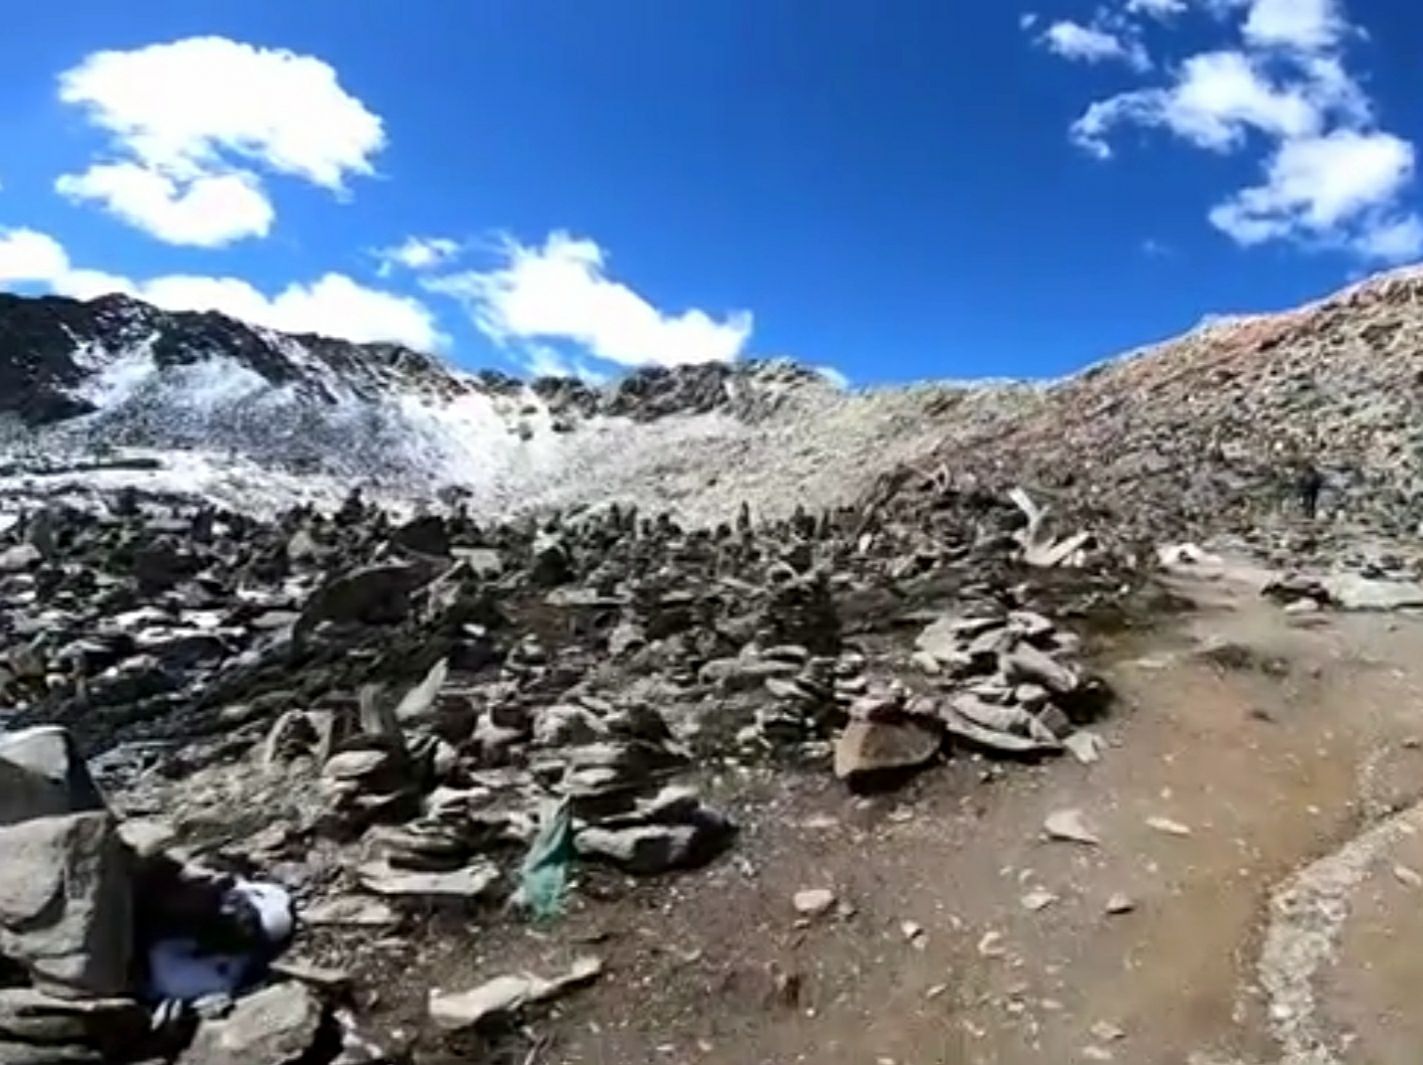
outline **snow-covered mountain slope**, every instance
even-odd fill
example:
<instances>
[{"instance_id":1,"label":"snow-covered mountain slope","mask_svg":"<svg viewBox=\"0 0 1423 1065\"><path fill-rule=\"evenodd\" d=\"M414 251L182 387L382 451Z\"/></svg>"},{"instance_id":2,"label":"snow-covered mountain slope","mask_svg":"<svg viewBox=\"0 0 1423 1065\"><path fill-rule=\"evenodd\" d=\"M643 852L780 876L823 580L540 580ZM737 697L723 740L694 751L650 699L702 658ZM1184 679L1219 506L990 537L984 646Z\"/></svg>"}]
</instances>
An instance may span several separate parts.
<instances>
[{"instance_id":1,"label":"snow-covered mountain slope","mask_svg":"<svg viewBox=\"0 0 1423 1065\"><path fill-rule=\"evenodd\" d=\"M494 372L462 373L432 356L391 345L358 345L321 337L284 335L214 314L170 313L120 295L90 301L0 296L0 507L47 495L76 500L120 486L200 496L228 505L268 511L302 499L330 505L356 484L386 499L413 501L439 494L463 495L482 513L504 513L615 498L704 520L723 517L747 493L764 512L790 508L794 499L847 500L890 462L926 451L935 440L929 407L946 393L931 389L863 396L844 393L812 371L781 361L637 371L603 389L553 377L527 382ZM733 476L717 491L718 470Z\"/></svg>"}]
</instances>

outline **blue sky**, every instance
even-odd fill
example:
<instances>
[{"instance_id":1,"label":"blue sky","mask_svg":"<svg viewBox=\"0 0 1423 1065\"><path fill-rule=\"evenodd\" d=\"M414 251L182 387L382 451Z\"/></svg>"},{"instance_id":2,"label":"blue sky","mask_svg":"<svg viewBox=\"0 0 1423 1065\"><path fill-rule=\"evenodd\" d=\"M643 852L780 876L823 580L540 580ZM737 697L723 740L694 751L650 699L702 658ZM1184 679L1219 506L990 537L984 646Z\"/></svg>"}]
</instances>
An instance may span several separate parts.
<instances>
[{"instance_id":1,"label":"blue sky","mask_svg":"<svg viewBox=\"0 0 1423 1065\"><path fill-rule=\"evenodd\" d=\"M454 4L146 2L14 6L0 44L0 287L88 296L119 288L173 307L215 307L271 325L436 347L460 365L610 374L633 365L777 354L839 369L857 383L947 377L1054 375L1191 326L1205 314L1284 308L1423 253L1413 150L1423 133L1423 7L1408 0L996 0L992 3L492 0Z\"/></svg>"}]
</instances>

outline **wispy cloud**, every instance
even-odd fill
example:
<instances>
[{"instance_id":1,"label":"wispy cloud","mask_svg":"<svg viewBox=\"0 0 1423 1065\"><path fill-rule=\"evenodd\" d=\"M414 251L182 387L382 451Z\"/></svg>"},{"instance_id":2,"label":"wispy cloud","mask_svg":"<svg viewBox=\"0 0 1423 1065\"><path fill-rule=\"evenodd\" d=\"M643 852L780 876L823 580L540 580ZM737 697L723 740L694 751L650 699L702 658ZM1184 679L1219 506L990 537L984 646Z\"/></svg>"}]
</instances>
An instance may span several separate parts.
<instances>
[{"instance_id":1,"label":"wispy cloud","mask_svg":"<svg viewBox=\"0 0 1423 1065\"><path fill-rule=\"evenodd\" d=\"M447 265L461 253L462 247L460 242L448 237L424 237L410 236L399 244L383 248L374 249L372 253L379 262L378 273L383 277L388 276L398 268L419 272L433 270Z\"/></svg>"},{"instance_id":2,"label":"wispy cloud","mask_svg":"<svg viewBox=\"0 0 1423 1065\"><path fill-rule=\"evenodd\" d=\"M1061 20L1050 25L1038 38L1044 47L1063 58L1090 63L1119 61L1140 72L1152 69L1151 59L1140 41L1130 39L1100 26L1088 26L1069 20Z\"/></svg>"}]
</instances>

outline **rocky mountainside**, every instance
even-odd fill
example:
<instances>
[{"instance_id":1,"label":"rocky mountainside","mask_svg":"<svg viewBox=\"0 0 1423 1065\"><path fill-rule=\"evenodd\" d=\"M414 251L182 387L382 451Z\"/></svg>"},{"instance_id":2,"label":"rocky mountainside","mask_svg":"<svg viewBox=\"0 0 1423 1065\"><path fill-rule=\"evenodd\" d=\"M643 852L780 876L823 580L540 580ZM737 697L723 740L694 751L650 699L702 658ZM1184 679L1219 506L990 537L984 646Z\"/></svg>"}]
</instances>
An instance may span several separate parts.
<instances>
[{"instance_id":1,"label":"rocky mountainside","mask_svg":"<svg viewBox=\"0 0 1423 1065\"><path fill-rule=\"evenodd\" d=\"M1046 389L1019 392L1012 406L948 400L939 444L915 463L917 474L880 489L934 494L948 488L975 488L999 495L1021 484L1052 510L1064 531L1081 526L1147 548L1168 540L1225 538L1282 561L1302 551L1388 553L1414 536L1423 521L1423 274L1403 271L1371 279L1319 302L1284 313L1214 321L1174 340L1096 366ZM1317 480L1317 520L1300 531L1301 485Z\"/></svg>"},{"instance_id":2,"label":"rocky mountainside","mask_svg":"<svg viewBox=\"0 0 1423 1065\"><path fill-rule=\"evenodd\" d=\"M0 411L11 475L50 476L78 471L102 486L104 471L118 471L153 488L194 491L194 473L236 480L227 502L241 505L243 486L254 492L266 474L278 477L276 499L289 504L324 486L338 496L355 483L411 497L459 487L488 503L521 481L533 487L558 475L580 449L561 439L580 428L642 425L670 417L757 421L799 393L831 390L816 374L782 361L635 371L605 389L553 377L526 382L494 371L465 374L433 356L390 344L356 344L322 337L285 335L212 313L172 313L117 294L85 303L58 297L30 298L0 294Z\"/></svg>"},{"instance_id":3,"label":"rocky mountainside","mask_svg":"<svg viewBox=\"0 0 1423 1065\"><path fill-rule=\"evenodd\" d=\"M1324 528L1345 527L1395 539L1423 521L1415 503L1423 486L1423 280L1413 271L1382 275L1297 311L1211 321L1175 340L1128 354L1053 384L941 385L846 394L809 371L781 362L640 371L602 389L553 378L526 383L495 373L466 374L409 349L276 334L212 314L170 314L120 296L89 302L0 296L0 408L10 421L0 446L0 502L45 498L75 502L120 486L183 494L270 515L302 499L333 509L357 483L389 504L458 497L486 516L619 501L705 524L731 517L743 501L770 518L852 502L887 490L977 486L1000 494L1020 483L1050 503L1059 522L1104 525L1144 543L1168 531L1201 539L1217 533L1257 539L1292 502L1301 475L1318 471Z\"/></svg>"}]
</instances>

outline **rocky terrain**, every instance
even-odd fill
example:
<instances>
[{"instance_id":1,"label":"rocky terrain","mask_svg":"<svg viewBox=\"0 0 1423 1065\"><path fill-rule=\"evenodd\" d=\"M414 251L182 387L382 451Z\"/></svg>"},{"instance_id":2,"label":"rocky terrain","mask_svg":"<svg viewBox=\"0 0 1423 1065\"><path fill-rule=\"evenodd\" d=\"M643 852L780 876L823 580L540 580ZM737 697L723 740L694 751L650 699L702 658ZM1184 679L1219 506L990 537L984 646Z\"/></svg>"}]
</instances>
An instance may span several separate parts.
<instances>
[{"instance_id":1,"label":"rocky terrain","mask_svg":"<svg viewBox=\"0 0 1423 1065\"><path fill-rule=\"evenodd\" d=\"M1121 714L1175 705L1121 663L1179 649L1181 618L1222 607L1210 581L1248 585L1249 615L1289 633L1334 624L1335 610L1423 608L1414 510L1421 281L1388 275L1288 315L1222 322L1059 383L847 393L787 363L644 372L607 387L462 374L405 350L281 336L213 315L167 314L117 296L87 303L0 297L0 394L10 421L0 491L0 1033L0 1062L179 1060L183 1062L805 1060L816 1039L742 1017L815 1017L817 995L779 937L861 929L846 966L879 972L884 900L904 898L906 879L873 886L847 846L788 840L784 810L834 832L887 810L882 837L949 800L971 812L982 789L1116 777L1134 756ZM941 973L917 993L953 1004L955 1039L902 1061L1040 1060L980 1027L974 969ZM1285 676L1312 652L1297 639L1277 656L1239 636L1187 652L1183 674ZM1107 840L1080 793L1043 813L1033 835L1079 853L1084 884ZM692 978L709 946L633 947L616 930L636 925L655 941L702 915L727 950L772 956ZM925 952L979 904L971 892L950 908L890 921L898 948ZM1269 1030L1292 1063L1344 1061L1333 1033L1280 1015ZM1186 1032L1157 1057L1138 1042L1118 1060L1164 1061L1221 1047L1218 1029ZM1065 894L1025 867L1011 898L1030 914L1051 909ZM1269 970L1276 1007L1315 986L1288 957ZM996 1021L1042 1053L1046 1020L1022 1005ZM1106 1020L1069 1053L1109 1061L1125 1032ZM969 967L1010 957L1000 929L980 927ZM1276 874L1262 864L1241 905L1271 906ZM814 967L842 1005L874 986ZM1155 811L1146 822L1156 836L1189 837L1189 818ZM822 1060L866 1060L867 1044L840 1032ZM913 869L925 899L965 871ZM726 1011L714 1039L698 1005L710 994ZM738 920L729 905L763 907L772 889L781 912ZM925 838L925 858L960 824L957 813ZM1108 791L1115 809L1145 784L1123 778ZM1108 915L1132 914L1135 897L1108 892ZM634 1017L577 1013L585 1000ZM1276 714L1268 680L1254 709Z\"/></svg>"}]
</instances>

